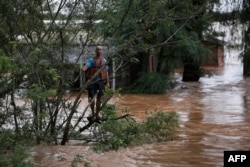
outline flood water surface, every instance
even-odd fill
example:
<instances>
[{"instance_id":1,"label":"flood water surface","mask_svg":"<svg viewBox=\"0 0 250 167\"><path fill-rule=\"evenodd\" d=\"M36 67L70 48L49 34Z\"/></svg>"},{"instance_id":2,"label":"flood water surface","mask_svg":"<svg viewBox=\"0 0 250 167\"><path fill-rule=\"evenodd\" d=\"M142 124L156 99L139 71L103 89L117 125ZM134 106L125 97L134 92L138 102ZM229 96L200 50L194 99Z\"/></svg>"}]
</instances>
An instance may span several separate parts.
<instances>
[{"instance_id":1,"label":"flood water surface","mask_svg":"<svg viewBox=\"0 0 250 167\"><path fill-rule=\"evenodd\" d=\"M223 155L224 151L237 150L250 150L250 93L250 78L242 78L242 66L238 64L231 65L226 65L222 68L216 68L212 69L215 74L211 77L202 77L199 82L186 82L184 86L161 95L143 95L145 94L136 95L126 94L115 100L115 103L118 104L120 109L128 109L137 121L144 120L148 112L149 113L161 110L167 113L175 110L180 115L180 127L174 140L161 143L150 144L122 149L105 153L95 153L91 151L89 146L85 145L52 146L48 147L37 146L32 149L37 166L69 166L75 155L86 155L92 167L223 167Z\"/></svg>"}]
</instances>

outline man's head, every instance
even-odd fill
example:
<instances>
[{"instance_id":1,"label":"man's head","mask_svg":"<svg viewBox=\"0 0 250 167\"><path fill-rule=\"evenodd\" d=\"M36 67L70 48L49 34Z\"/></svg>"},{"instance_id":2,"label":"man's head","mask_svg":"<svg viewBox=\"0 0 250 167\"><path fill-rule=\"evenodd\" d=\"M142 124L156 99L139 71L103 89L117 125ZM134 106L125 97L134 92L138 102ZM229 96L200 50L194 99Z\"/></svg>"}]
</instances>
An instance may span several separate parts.
<instances>
[{"instance_id":1,"label":"man's head","mask_svg":"<svg viewBox=\"0 0 250 167\"><path fill-rule=\"evenodd\" d=\"M103 51L101 46L97 46L96 49L96 56L101 56L102 55L102 51Z\"/></svg>"}]
</instances>

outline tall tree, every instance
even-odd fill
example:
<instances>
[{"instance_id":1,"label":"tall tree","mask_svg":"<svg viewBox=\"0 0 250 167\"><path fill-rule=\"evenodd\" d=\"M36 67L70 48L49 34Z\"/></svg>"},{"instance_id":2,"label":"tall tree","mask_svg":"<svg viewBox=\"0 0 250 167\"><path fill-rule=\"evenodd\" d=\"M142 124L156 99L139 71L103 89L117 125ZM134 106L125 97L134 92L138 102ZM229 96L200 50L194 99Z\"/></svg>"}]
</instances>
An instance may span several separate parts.
<instances>
[{"instance_id":1,"label":"tall tree","mask_svg":"<svg viewBox=\"0 0 250 167\"><path fill-rule=\"evenodd\" d=\"M168 75L172 69L177 67L180 59L185 59L185 63L197 64L198 68L200 60L208 54L208 51L206 50L201 42L201 36L202 32L209 24L211 19L206 11L211 7L207 1L181 1L177 0L171 1L163 1L159 0L155 1L148 0L146 1L105 1L104 5L105 9L100 16L104 16L103 21L100 27L104 33L108 43L112 46L116 46L115 57L122 61L121 64L133 60L138 60L134 57L141 59L139 64L136 66L142 66L141 71L147 70L144 66L148 63L149 57L153 52L157 61L156 62L155 72L163 73Z\"/></svg>"},{"instance_id":2,"label":"tall tree","mask_svg":"<svg viewBox=\"0 0 250 167\"><path fill-rule=\"evenodd\" d=\"M1 48L10 58L15 66L11 73L12 78L9 78L8 87L4 93L12 95L12 99L11 106L6 106L10 112L12 110L15 116L16 128L21 127L29 127L35 135L37 142L43 141L47 138L55 141L61 127L66 123L59 120L60 116L64 110L70 110L70 104L64 98L64 92L70 86L65 69L65 63L67 60L65 53L73 39L72 36L80 31L81 27L75 26L72 22L72 18L75 13L76 8L81 1L50 1L42 0L36 1L32 0L26 1L10 0L12 1L0 1L1 12L0 16L3 21L0 23L1 35L5 37L1 42ZM18 89L22 88L25 82L25 90L21 95L31 101L23 106L22 113L16 104L14 95ZM27 112L31 114L33 119L32 121L25 121L24 125L20 120L23 115L27 115ZM67 15L63 14L67 11ZM24 110L28 107L27 111Z\"/></svg>"},{"instance_id":3,"label":"tall tree","mask_svg":"<svg viewBox=\"0 0 250 167\"><path fill-rule=\"evenodd\" d=\"M0 93L7 95L11 95L11 103L6 103L8 111L13 111L15 118L9 117L15 123L16 131L25 130L20 127L33 130L30 134L35 134L37 143L48 140L56 141L59 134L63 134L63 139L61 144L65 144L81 121L86 114L85 109L77 122L72 123L73 118L79 110L79 105L81 98L88 83L83 86L72 103L67 100L64 96L65 90L69 88L70 84L67 77L72 74L75 69L68 68L66 65L68 61L67 53L75 42L79 38L79 34L83 35L82 41L83 47L100 39L101 43L113 47L111 56L116 64L117 70L122 68L131 62L141 63L141 71L147 71L143 63L147 64L151 53L155 52L155 56L158 61L155 71L166 75L176 66L176 62L181 58L190 59L196 63L207 53L201 43L201 30L207 27L209 17L203 12L210 6L203 1L196 1L170 0L172 1L158 0L154 1L150 0L143 1L125 0L104 0L100 1L94 0L29 0L25 1L15 0L6 1L0 0L0 17L2 21L0 24L0 47L4 52L8 59L4 59L0 58L0 61L11 60L14 66L0 75L5 77L6 81L2 83L9 83L0 89ZM15 92L22 87L26 89L21 94L24 98L28 99L24 106L18 106L15 102ZM20 121L24 116L31 115L32 120L25 117L25 121ZM83 127L90 127L91 123ZM4 99L8 102L8 96Z\"/></svg>"}]
</instances>

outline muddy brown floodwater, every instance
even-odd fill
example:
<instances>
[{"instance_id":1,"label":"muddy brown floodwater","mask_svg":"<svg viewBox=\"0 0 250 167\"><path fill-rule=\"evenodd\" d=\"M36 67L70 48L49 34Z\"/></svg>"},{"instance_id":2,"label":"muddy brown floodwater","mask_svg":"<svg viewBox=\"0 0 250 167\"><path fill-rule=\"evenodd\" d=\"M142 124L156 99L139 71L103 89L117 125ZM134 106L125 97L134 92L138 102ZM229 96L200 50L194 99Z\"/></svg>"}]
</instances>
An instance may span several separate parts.
<instances>
[{"instance_id":1,"label":"muddy brown floodwater","mask_svg":"<svg viewBox=\"0 0 250 167\"><path fill-rule=\"evenodd\" d=\"M213 68L214 75L211 77L202 77L199 82L186 82L185 86L162 95L146 95L142 94L138 95L123 95L118 99L114 99L115 103L124 108L127 107L138 121L145 119L145 111L150 112L157 110L161 110L167 113L171 111L176 111L180 117L180 127L177 133L177 137L172 141L160 143L150 144L122 149L105 153L94 153L89 146L81 144L77 145L57 146L37 146L32 149L33 154L38 166L55 167L55 166L64 167L69 167L71 162L76 155L86 155L92 167L223 167L223 152L233 150L250 150L250 82L250 78L242 78L242 66L239 64L232 64L219 68Z\"/></svg>"}]
</instances>

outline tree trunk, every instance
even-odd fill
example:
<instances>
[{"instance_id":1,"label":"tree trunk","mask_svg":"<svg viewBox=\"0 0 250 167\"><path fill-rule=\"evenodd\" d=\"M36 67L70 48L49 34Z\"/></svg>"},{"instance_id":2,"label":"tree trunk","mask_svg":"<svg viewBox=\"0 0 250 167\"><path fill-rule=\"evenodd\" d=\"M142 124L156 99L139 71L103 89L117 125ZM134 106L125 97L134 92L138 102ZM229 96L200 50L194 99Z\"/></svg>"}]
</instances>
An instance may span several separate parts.
<instances>
[{"instance_id":1,"label":"tree trunk","mask_svg":"<svg viewBox=\"0 0 250 167\"><path fill-rule=\"evenodd\" d=\"M248 25L247 31L245 33L245 39L244 37L245 42L245 46L244 50L245 49L243 57L243 76L250 76L250 48L249 50L250 40L249 42L250 38L249 36L250 32L250 29Z\"/></svg>"},{"instance_id":2,"label":"tree trunk","mask_svg":"<svg viewBox=\"0 0 250 167\"><path fill-rule=\"evenodd\" d=\"M250 51L246 51L244 54L243 59L243 76L250 76Z\"/></svg>"},{"instance_id":3,"label":"tree trunk","mask_svg":"<svg viewBox=\"0 0 250 167\"><path fill-rule=\"evenodd\" d=\"M185 58L184 61L184 68L182 81L198 81L201 75L201 66L200 68L201 64L200 61L196 60L194 60L191 58Z\"/></svg>"}]
</instances>

